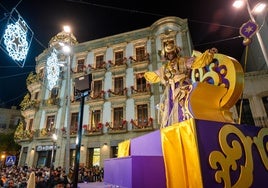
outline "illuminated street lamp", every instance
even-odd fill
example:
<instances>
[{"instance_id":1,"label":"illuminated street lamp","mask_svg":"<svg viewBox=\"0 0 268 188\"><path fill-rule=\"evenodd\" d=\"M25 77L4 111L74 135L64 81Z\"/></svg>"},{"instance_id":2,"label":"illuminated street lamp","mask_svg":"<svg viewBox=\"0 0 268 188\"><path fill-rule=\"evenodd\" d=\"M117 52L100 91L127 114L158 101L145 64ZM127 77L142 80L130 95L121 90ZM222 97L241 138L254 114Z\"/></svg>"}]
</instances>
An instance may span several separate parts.
<instances>
[{"instance_id":1,"label":"illuminated street lamp","mask_svg":"<svg viewBox=\"0 0 268 188\"><path fill-rule=\"evenodd\" d=\"M6 156L5 154L1 154L1 159L0 163L1 161L0 167L4 166L4 164Z\"/></svg>"},{"instance_id":2,"label":"illuminated street lamp","mask_svg":"<svg viewBox=\"0 0 268 188\"><path fill-rule=\"evenodd\" d=\"M67 61L67 72L66 83L67 87L66 92L67 92L66 103L66 153L66 159L65 163L66 171L67 175L69 173L70 159L70 105L71 87L71 65L71 54L70 56L71 50L71 38L70 34L71 32L71 28L68 26L64 26L63 28L66 33L68 33L69 38L68 41L68 45L64 45L63 48L64 54L65 52L68 56Z\"/></svg>"},{"instance_id":3,"label":"illuminated street lamp","mask_svg":"<svg viewBox=\"0 0 268 188\"><path fill-rule=\"evenodd\" d=\"M266 4L264 3L259 3L251 10L248 0L236 0L233 4L234 7L237 8L241 8L246 3L248 13L252 22L256 23L256 21L253 15L254 14L259 13L265 10L266 6ZM268 67L268 58L263 41L259 32L259 29L257 29L256 33L258 41L260 45L265 61Z\"/></svg>"},{"instance_id":4,"label":"illuminated street lamp","mask_svg":"<svg viewBox=\"0 0 268 188\"><path fill-rule=\"evenodd\" d=\"M51 156L50 171L50 177L52 173L52 171L54 168L53 161L54 163L54 153L56 152L54 152L56 144L57 139L57 135L54 133L52 136L52 141L53 143Z\"/></svg>"}]
</instances>

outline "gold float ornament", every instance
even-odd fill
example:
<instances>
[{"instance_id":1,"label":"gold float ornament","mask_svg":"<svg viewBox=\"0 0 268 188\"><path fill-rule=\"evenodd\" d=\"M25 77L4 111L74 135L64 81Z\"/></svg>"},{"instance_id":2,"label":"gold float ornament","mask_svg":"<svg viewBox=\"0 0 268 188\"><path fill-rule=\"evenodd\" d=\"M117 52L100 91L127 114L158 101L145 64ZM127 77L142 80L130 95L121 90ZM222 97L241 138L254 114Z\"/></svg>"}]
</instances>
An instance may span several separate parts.
<instances>
[{"instance_id":1,"label":"gold float ornament","mask_svg":"<svg viewBox=\"0 0 268 188\"><path fill-rule=\"evenodd\" d=\"M209 158L209 163L211 167L217 171L215 174L215 180L219 183L224 183L224 188L231 187L251 187L254 180L254 162L253 158L254 150L253 148L256 147L260 156L260 159L266 170L268 170L267 147L267 143L265 138L268 136L268 129L266 128L261 129L256 136L252 137L245 135L240 129L233 125L225 124L221 129L218 136L221 149L221 151L214 151L210 153ZM239 176L235 182L231 181L231 172L239 172ZM235 135L235 137L231 137L230 135ZM234 138L231 140L227 139L229 138ZM242 160L243 164L239 164Z\"/></svg>"},{"instance_id":2,"label":"gold float ornament","mask_svg":"<svg viewBox=\"0 0 268 188\"><path fill-rule=\"evenodd\" d=\"M188 100L189 101L188 105L194 118L198 119L218 121L221 122L234 122L230 108L234 106L239 99L242 93L244 86L244 73L242 67L238 61L231 57L221 54L214 54L214 58L210 64L205 67L197 69L193 69L191 73L191 77L193 88L189 95Z\"/></svg>"}]
</instances>

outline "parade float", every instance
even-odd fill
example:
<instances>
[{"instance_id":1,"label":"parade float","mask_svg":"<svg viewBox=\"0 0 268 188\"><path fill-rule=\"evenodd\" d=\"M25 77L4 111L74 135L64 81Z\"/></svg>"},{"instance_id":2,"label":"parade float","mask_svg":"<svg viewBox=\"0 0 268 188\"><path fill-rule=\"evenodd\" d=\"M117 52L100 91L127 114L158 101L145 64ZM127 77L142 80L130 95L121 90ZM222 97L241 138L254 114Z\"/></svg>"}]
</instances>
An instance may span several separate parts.
<instances>
[{"instance_id":1,"label":"parade float","mask_svg":"<svg viewBox=\"0 0 268 188\"><path fill-rule=\"evenodd\" d=\"M110 159L106 160L104 164L105 172L103 181L117 186L130 188L151 187L183 188L189 187L193 188L200 187L262 187L268 177L268 162L267 151L268 129L247 125L240 124L234 121L230 108L236 104L242 96L244 85L244 74L243 69L237 60L225 55L217 53L208 64L200 68L192 69L190 74L192 82L185 99L185 107L191 116L187 119L139 137L121 142L119 145L118 158Z\"/></svg>"}]
</instances>

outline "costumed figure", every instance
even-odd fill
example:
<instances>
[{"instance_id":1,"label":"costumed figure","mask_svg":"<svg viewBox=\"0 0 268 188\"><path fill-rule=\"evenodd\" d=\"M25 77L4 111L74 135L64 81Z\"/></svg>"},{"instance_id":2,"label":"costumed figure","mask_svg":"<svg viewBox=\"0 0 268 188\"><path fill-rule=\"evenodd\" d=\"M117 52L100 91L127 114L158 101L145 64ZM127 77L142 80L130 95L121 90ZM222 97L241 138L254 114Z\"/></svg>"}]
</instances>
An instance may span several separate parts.
<instances>
[{"instance_id":1,"label":"costumed figure","mask_svg":"<svg viewBox=\"0 0 268 188\"><path fill-rule=\"evenodd\" d=\"M172 42L166 42L161 54L164 57L165 63L161 68L156 71L149 71L144 74L146 80L151 83L161 83L165 86L165 90L158 105L158 110L159 114L158 117L161 127L165 127L183 121L187 119L192 118L192 116L188 108L187 102L187 98L191 88L190 72L192 64L194 58L188 57L181 57L179 54L181 49Z\"/></svg>"}]
</instances>

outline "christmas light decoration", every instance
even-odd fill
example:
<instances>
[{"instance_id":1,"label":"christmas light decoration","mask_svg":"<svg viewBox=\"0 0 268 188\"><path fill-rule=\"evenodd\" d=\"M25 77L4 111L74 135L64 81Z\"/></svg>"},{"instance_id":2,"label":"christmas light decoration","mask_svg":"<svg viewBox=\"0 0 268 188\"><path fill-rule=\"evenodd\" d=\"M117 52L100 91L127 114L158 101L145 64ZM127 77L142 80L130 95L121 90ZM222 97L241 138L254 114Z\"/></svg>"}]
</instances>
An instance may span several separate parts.
<instances>
[{"instance_id":1,"label":"christmas light decoration","mask_svg":"<svg viewBox=\"0 0 268 188\"><path fill-rule=\"evenodd\" d=\"M48 57L47 62L46 71L47 75L48 87L49 90L52 90L57 83L58 77L59 79L60 68L58 64L58 60L56 51L54 48L50 56Z\"/></svg>"},{"instance_id":2,"label":"christmas light decoration","mask_svg":"<svg viewBox=\"0 0 268 188\"><path fill-rule=\"evenodd\" d=\"M8 55L21 67L23 67L28 53L31 42L33 37L33 33L19 13L16 9L13 9L10 14L8 21L7 26L2 37L0 41L1 43L1 47L7 55Z\"/></svg>"}]
</instances>

